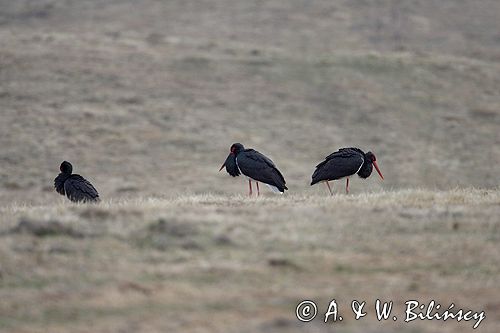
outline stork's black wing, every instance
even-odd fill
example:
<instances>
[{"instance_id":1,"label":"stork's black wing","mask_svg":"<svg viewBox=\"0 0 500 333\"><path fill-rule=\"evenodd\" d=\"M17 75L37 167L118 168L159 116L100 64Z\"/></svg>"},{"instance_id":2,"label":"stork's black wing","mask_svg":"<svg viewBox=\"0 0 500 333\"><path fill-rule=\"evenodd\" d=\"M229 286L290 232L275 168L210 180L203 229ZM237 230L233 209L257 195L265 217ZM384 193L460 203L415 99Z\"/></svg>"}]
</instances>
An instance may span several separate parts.
<instances>
[{"instance_id":1,"label":"stork's black wing","mask_svg":"<svg viewBox=\"0 0 500 333\"><path fill-rule=\"evenodd\" d=\"M224 164L225 164L226 170L231 176L236 177L240 175L240 172L237 166L236 161L236 156L233 154L229 154Z\"/></svg>"},{"instance_id":2,"label":"stork's black wing","mask_svg":"<svg viewBox=\"0 0 500 333\"><path fill-rule=\"evenodd\" d=\"M257 151L252 149L247 149L237 155L237 165L243 174L257 181L274 186L281 192L288 189L286 186L286 182L283 176L272 161L269 158Z\"/></svg>"},{"instance_id":3,"label":"stork's black wing","mask_svg":"<svg viewBox=\"0 0 500 333\"><path fill-rule=\"evenodd\" d=\"M358 172L358 171L364 162L364 152L357 148L342 148L326 157L325 160L318 164L312 176L311 186L321 181L326 181L338 179L352 175Z\"/></svg>"},{"instance_id":4,"label":"stork's black wing","mask_svg":"<svg viewBox=\"0 0 500 333\"><path fill-rule=\"evenodd\" d=\"M361 149L353 147L349 147L351 148L340 148L338 151L334 152L326 157L325 156L325 161L322 162L315 167L317 167L322 164L326 162L328 160L335 157L349 157L358 153L363 159L365 154Z\"/></svg>"},{"instance_id":5,"label":"stork's black wing","mask_svg":"<svg viewBox=\"0 0 500 333\"><path fill-rule=\"evenodd\" d=\"M74 202L94 202L99 201L99 196L97 191L90 182L84 179L81 175L73 174L65 181L64 185L64 189L68 198Z\"/></svg>"}]
</instances>

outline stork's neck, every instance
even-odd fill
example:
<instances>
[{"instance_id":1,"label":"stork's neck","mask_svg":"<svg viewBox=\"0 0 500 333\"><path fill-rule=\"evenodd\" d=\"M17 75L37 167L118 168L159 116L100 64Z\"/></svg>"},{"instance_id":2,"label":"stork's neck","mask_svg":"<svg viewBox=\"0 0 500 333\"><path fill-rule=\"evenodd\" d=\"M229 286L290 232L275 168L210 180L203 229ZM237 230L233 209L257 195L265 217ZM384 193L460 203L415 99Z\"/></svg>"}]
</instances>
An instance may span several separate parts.
<instances>
[{"instance_id":1,"label":"stork's neck","mask_svg":"<svg viewBox=\"0 0 500 333\"><path fill-rule=\"evenodd\" d=\"M365 154L364 161L364 162L357 174L358 174L359 177L363 178L367 178L371 175L373 168L373 164L370 158L368 158Z\"/></svg>"}]
</instances>

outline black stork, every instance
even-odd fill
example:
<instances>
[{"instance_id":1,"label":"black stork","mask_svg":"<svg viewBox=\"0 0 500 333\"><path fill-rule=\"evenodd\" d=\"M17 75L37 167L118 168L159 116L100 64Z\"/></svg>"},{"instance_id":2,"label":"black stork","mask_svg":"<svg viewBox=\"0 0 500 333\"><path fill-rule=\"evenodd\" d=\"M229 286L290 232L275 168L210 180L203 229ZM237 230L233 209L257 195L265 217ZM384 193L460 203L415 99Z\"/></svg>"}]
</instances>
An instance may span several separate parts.
<instances>
[{"instance_id":1,"label":"black stork","mask_svg":"<svg viewBox=\"0 0 500 333\"><path fill-rule=\"evenodd\" d=\"M311 186L319 182L325 182L331 194L333 195L329 182L329 181L344 178L346 178L346 193L349 193L349 177L355 174L364 179L368 178L371 174L374 166L382 179L384 178L377 164L375 155L371 152L364 153L360 148L342 148L326 157L325 160L318 164L312 176Z\"/></svg>"},{"instance_id":2,"label":"black stork","mask_svg":"<svg viewBox=\"0 0 500 333\"><path fill-rule=\"evenodd\" d=\"M72 174L72 164L66 161L63 161L60 166L61 173L54 179L54 186L57 192L62 195L66 195L68 199L74 202L99 202L99 196L97 191L91 183L78 174Z\"/></svg>"},{"instance_id":3,"label":"black stork","mask_svg":"<svg viewBox=\"0 0 500 333\"><path fill-rule=\"evenodd\" d=\"M242 174L248 178L249 186L249 195L252 196L252 180L256 182L257 190L257 195L260 195L259 182L261 182L267 185L276 193L284 193L285 190L288 190L285 179L272 160L254 149L245 149L241 143L234 143L230 149L230 153L219 170L220 171L225 167L227 172L232 176L236 177Z\"/></svg>"}]
</instances>

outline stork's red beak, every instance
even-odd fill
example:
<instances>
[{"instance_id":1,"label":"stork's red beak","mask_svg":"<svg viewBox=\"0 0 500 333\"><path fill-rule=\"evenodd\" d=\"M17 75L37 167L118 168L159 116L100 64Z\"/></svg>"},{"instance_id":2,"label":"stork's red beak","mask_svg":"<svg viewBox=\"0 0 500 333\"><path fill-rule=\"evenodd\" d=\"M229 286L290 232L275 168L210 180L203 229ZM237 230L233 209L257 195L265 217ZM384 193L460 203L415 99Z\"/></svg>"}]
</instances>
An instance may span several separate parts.
<instances>
[{"instance_id":1,"label":"stork's red beak","mask_svg":"<svg viewBox=\"0 0 500 333\"><path fill-rule=\"evenodd\" d=\"M384 178L378 166L376 161L373 161L373 165L374 165L376 170L383 181Z\"/></svg>"}]
</instances>

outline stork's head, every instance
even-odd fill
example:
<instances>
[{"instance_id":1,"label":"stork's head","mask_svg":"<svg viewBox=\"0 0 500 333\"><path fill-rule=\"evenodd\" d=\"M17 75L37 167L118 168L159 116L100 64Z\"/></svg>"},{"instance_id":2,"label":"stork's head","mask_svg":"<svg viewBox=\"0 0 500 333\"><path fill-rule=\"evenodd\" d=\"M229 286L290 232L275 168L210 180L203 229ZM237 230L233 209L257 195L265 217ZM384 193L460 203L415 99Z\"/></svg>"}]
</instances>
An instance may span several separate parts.
<instances>
[{"instance_id":1,"label":"stork's head","mask_svg":"<svg viewBox=\"0 0 500 333\"><path fill-rule=\"evenodd\" d=\"M229 160L229 162L233 162L235 163L230 163L229 169L227 170L232 176L239 175L239 171L237 170L236 163L236 155L242 151L244 150L244 146L240 143L234 143L230 148L230 153L228 157L224 163L220 168L219 171L220 171L225 167L226 167Z\"/></svg>"},{"instance_id":2,"label":"stork's head","mask_svg":"<svg viewBox=\"0 0 500 333\"><path fill-rule=\"evenodd\" d=\"M375 154L374 154L370 151L365 154L365 159L366 159L371 162L374 166L376 170L381 178L381 179L385 179L384 178L380 170L376 161L377 161Z\"/></svg>"},{"instance_id":3,"label":"stork's head","mask_svg":"<svg viewBox=\"0 0 500 333\"><path fill-rule=\"evenodd\" d=\"M236 155L240 152L244 150L244 146L240 143L234 143L231 147L230 149L230 153Z\"/></svg>"},{"instance_id":4,"label":"stork's head","mask_svg":"<svg viewBox=\"0 0 500 333\"><path fill-rule=\"evenodd\" d=\"M63 161L60 166L60 169L61 173L67 174L71 174L72 172L72 167L71 163L67 161Z\"/></svg>"}]
</instances>

